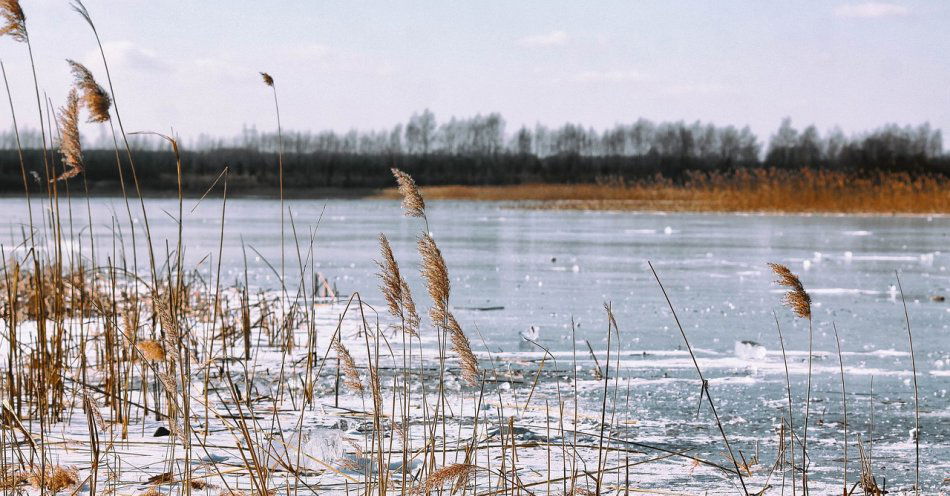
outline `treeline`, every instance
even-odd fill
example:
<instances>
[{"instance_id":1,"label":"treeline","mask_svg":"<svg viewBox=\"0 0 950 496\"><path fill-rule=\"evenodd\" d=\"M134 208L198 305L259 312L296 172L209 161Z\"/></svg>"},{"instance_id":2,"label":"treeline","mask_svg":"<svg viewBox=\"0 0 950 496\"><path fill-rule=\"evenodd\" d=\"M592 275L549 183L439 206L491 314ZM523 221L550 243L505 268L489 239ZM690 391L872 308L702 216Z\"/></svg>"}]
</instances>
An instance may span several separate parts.
<instances>
[{"instance_id":1,"label":"treeline","mask_svg":"<svg viewBox=\"0 0 950 496\"><path fill-rule=\"evenodd\" d=\"M812 169L833 170L866 175L881 172L950 175L950 158L943 153L942 133L926 124L915 126L887 125L869 132L847 137L839 128L821 134L813 125L798 131L787 118L769 139L767 148L749 129L700 123L668 122L656 123L643 119L602 131L570 123L554 129L540 125L507 133L504 119L497 114L438 122L431 111L423 111L391 129L365 132L285 132L279 140L277 133L246 128L238 135L227 139L202 136L183 142L185 184L193 192L204 188L228 166L229 184L241 191L266 191L277 187L277 150L283 144L285 185L288 189L337 188L377 188L391 185L388 169L396 165L414 174L423 184L514 184L532 182L585 183L609 180L638 180L659 175L677 181L691 171L723 172L745 168ZM136 171L145 190L162 190L177 187L174 164L166 143L143 136L132 136ZM86 139L84 158L87 182L96 190L113 191L119 185L112 136L102 136L95 140ZM0 191L22 190L22 177L12 132L0 134ZM46 180L38 133L21 130L20 137L32 183L39 184ZM128 168L124 154L120 154L124 169Z\"/></svg>"}]
</instances>

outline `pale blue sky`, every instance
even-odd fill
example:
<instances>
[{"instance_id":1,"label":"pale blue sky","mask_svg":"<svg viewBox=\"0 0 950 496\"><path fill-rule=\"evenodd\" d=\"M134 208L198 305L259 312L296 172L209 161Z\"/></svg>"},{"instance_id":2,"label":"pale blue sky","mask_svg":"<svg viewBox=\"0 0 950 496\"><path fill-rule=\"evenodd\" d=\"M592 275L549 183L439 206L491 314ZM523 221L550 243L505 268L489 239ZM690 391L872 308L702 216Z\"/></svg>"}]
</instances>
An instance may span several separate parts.
<instances>
[{"instance_id":1,"label":"pale blue sky","mask_svg":"<svg viewBox=\"0 0 950 496\"><path fill-rule=\"evenodd\" d=\"M655 120L698 120L749 126L765 140L787 115L800 127L813 122L823 130L839 124L848 134L889 122L930 124L948 131L950 123L950 1L849 2L695 1L582 2L542 1L249 1L87 0L112 62L117 95L128 129L167 130L172 127L183 136L235 134L244 123L263 129L273 126L272 103L257 73L268 70L277 80L285 128L314 130L388 127L427 107L441 119L497 111L506 116L509 132L522 124L575 122L601 128L643 117ZM65 57L85 62L102 81L104 76L90 31L64 0L22 0L38 61L41 83L57 104L63 100L69 80ZM0 54L8 69L21 120L31 125L35 105L24 47L7 38L0 40ZM10 112L3 106L0 122L6 128Z\"/></svg>"}]
</instances>

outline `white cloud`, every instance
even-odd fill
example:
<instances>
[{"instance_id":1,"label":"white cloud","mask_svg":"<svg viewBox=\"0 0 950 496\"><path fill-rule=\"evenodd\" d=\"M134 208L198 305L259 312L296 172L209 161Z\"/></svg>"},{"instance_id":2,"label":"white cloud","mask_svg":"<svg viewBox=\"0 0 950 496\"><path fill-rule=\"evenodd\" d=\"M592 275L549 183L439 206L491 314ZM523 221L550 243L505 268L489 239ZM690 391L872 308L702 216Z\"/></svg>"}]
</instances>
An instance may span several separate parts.
<instances>
[{"instance_id":1,"label":"white cloud","mask_svg":"<svg viewBox=\"0 0 950 496\"><path fill-rule=\"evenodd\" d=\"M837 17L848 18L877 18L908 15L909 11L908 7L892 3L870 2L864 2L866 3L844 4L835 8L834 13Z\"/></svg>"},{"instance_id":2,"label":"white cloud","mask_svg":"<svg viewBox=\"0 0 950 496\"><path fill-rule=\"evenodd\" d=\"M568 42L569 38L566 32L558 30L543 34L528 36L518 39L517 41L519 45L529 47L543 47L560 46L564 45Z\"/></svg>"},{"instance_id":3,"label":"white cloud","mask_svg":"<svg viewBox=\"0 0 950 496\"><path fill-rule=\"evenodd\" d=\"M610 70L606 71L586 71L576 74L573 78L576 82L591 83L613 83L636 82L640 82L646 79L641 73L631 70Z\"/></svg>"},{"instance_id":4,"label":"white cloud","mask_svg":"<svg viewBox=\"0 0 950 496\"><path fill-rule=\"evenodd\" d=\"M149 49L141 48L128 41L115 41L103 43L103 48L110 63L115 65L116 67L135 72L161 72L171 70L171 64L165 60L155 52ZM97 53L94 58L98 57Z\"/></svg>"}]
</instances>

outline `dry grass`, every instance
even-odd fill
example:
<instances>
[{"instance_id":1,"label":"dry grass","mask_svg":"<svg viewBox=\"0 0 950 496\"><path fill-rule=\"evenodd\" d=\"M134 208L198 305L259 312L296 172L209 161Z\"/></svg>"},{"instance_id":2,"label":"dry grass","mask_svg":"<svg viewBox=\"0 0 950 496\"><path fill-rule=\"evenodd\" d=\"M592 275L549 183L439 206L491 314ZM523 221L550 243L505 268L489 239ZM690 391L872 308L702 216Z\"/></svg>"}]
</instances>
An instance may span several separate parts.
<instances>
[{"instance_id":1,"label":"dry grass","mask_svg":"<svg viewBox=\"0 0 950 496\"><path fill-rule=\"evenodd\" d=\"M413 178L399 169L393 168L392 172L398 184L398 191L403 200L402 205L406 215L412 217L424 217L425 213L425 203Z\"/></svg>"},{"instance_id":2,"label":"dry grass","mask_svg":"<svg viewBox=\"0 0 950 496\"><path fill-rule=\"evenodd\" d=\"M17 0L0 0L0 17L3 21L3 25L0 28L0 37L5 36L9 36L20 43L27 40L27 33L25 25L25 15Z\"/></svg>"},{"instance_id":3,"label":"dry grass","mask_svg":"<svg viewBox=\"0 0 950 496\"><path fill-rule=\"evenodd\" d=\"M505 186L439 186L422 188L429 199L450 199L539 202L534 207L557 209L755 212L820 213L904 213L917 214L950 213L950 180L933 176L912 176L905 174L884 174L874 177L857 177L842 173L806 169L799 171L743 170L734 173L694 174L682 184L659 178L623 184L529 184ZM397 191L389 190L381 194L388 198L398 198Z\"/></svg>"},{"instance_id":4,"label":"dry grass","mask_svg":"<svg viewBox=\"0 0 950 496\"><path fill-rule=\"evenodd\" d=\"M64 180L77 176L82 170L82 152L78 127L78 114L79 110L77 93L75 89L71 89L68 95L66 104L60 111L59 120L61 128L61 134L60 151L63 163L66 168L55 180Z\"/></svg>"},{"instance_id":5,"label":"dry grass","mask_svg":"<svg viewBox=\"0 0 950 496\"><path fill-rule=\"evenodd\" d=\"M57 466L47 466L44 472L39 469L32 471L27 477L28 484L34 488L56 493L70 488L74 488L79 482L78 472L76 468Z\"/></svg>"},{"instance_id":6,"label":"dry grass","mask_svg":"<svg viewBox=\"0 0 950 496\"><path fill-rule=\"evenodd\" d=\"M69 65L73 74L75 86L82 91L82 100L86 107L89 114L89 122L94 123L100 123L108 121L110 118L109 110L112 104L111 98L101 85L98 84L92 74L84 65L69 59L66 60Z\"/></svg>"},{"instance_id":7,"label":"dry grass","mask_svg":"<svg viewBox=\"0 0 950 496\"><path fill-rule=\"evenodd\" d=\"M789 289L785 296L784 302L796 315L802 318L811 318L811 300L810 296L805 290L798 276L793 273L787 266L775 263L769 263L768 265L778 277L776 283Z\"/></svg>"}]
</instances>

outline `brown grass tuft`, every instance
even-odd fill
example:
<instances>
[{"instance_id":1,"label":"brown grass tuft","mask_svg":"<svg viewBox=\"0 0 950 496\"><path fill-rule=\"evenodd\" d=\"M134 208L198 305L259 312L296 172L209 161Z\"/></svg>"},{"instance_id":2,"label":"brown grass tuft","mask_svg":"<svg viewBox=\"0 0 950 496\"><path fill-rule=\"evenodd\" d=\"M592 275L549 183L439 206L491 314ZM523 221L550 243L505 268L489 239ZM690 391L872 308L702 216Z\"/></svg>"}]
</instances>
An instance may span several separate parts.
<instances>
[{"instance_id":1,"label":"brown grass tuft","mask_svg":"<svg viewBox=\"0 0 950 496\"><path fill-rule=\"evenodd\" d=\"M879 173L865 175L836 171L768 169L740 169L729 172L687 173L687 179L681 182L659 177L625 181L611 181L594 184L526 184L495 186L431 186L426 188L426 199L460 199L486 201L530 202L529 207L544 209L651 211L854 213L906 213L925 214L950 212L950 178L935 174ZM390 189L382 194L388 198L399 198L399 192Z\"/></svg>"},{"instance_id":2,"label":"brown grass tuft","mask_svg":"<svg viewBox=\"0 0 950 496\"><path fill-rule=\"evenodd\" d=\"M75 85L82 91L82 100L89 114L89 122L98 123L105 122L110 119L109 111L112 104L111 98L101 85L96 82L94 77L91 72L83 65L68 58L67 62L70 66L75 81Z\"/></svg>"},{"instance_id":3,"label":"brown grass tuft","mask_svg":"<svg viewBox=\"0 0 950 496\"><path fill-rule=\"evenodd\" d=\"M430 474L422 485L422 491L427 493L440 488L448 481L453 481L453 489L457 490L464 487L476 467L470 464L454 464L439 468Z\"/></svg>"},{"instance_id":4,"label":"brown grass tuft","mask_svg":"<svg viewBox=\"0 0 950 496\"><path fill-rule=\"evenodd\" d=\"M797 315L802 318L811 318L811 298L805 290L799 278L786 266L774 263L769 263L768 265L778 277L776 283L789 289L784 298L784 303Z\"/></svg>"},{"instance_id":5,"label":"brown grass tuft","mask_svg":"<svg viewBox=\"0 0 950 496\"><path fill-rule=\"evenodd\" d=\"M3 25L0 28L0 37L7 35L19 42L26 42L28 37L25 25L25 15L20 5L18 0L0 0L0 17L3 21Z\"/></svg>"},{"instance_id":6,"label":"brown grass tuft","mask_svg":"<svg viewBox=\"0 0 950 496\"><path fill-rule=\"evenodd\" d=\"M412 217L425 217L425 203L415 182L410 175L396 168L391 168L392 172L398 184L398 190L403 199L402 205L406 215Z\"/></svg>"},{"instance_id":7,"label":"brown grass tuft","mask_svg":"<svg viewBox=\"0 0 950 496\"><path fill-rule=\"evenodd\" d=\"M274 86L274 80L272 76L265 72L260 72L263 81L267 86L272 87Z\"/></svg>"},{"instance_id":8,"label":"brown grass tuft","mask_svg":"<svg viewBox=\"0 0 950 496\"><path fill-rule=\"evenodd\" d=\"M164 361L166 357L165 349L160 342L153 340L143 340L138 343L137 346L142 355L146 360L153 361Z\"/></svg>"},{"instance_id":9,"label":"brown grass tuft","mask_svg":"<svg viewBox=\"0 0 950 496\"><path fill-rule=\"evenodd\" d=\"M72 488L79 484L78 472L76 468L59 466L46 466L45 476L38 468L31 472L27 478L28 483L35 488L53 492L59 492L69 488Z\"/></svg>"},{"instance_id":10,"label":"brown grass tuft","mask_svg":"<svg viewBox=\"0 0 950 496\"><path fill-rule=\"evenodd\" d=\"M348 349L342 343L338 336L334 341L333 345L340 361L340 366L344 376L344 384L355 391L361 393L365 390L354 360Z\"/></svg>"}]
</instances>

